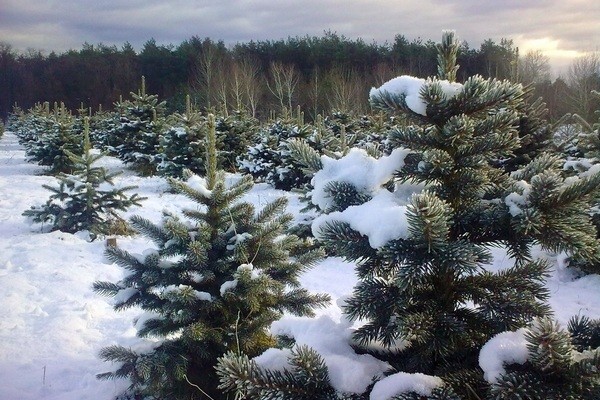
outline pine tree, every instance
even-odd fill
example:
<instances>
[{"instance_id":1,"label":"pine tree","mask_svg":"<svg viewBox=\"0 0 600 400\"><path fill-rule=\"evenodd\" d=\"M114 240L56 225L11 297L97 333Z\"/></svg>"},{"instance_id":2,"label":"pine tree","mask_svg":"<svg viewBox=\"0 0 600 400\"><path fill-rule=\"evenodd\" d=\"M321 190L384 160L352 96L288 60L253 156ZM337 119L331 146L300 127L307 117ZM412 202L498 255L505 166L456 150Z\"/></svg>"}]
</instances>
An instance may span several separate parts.
<instances>
[{"instance_id":1,"label":"pine tree","mask_svg":"<svg viewBox=\"0 0 600 400\"><path fill-rule=\"evenodd\" d=\"M136 188L132 186L107 190L100 187L107 184L114 185L113 180L119 173L109 173L104 167L97 167L92 165L104 156L100 154L92 154L89 138L89 123L86 117L84 128L83 155L79 156L67 150L65 151L73 166L73 175L62 174L58 176L59 186L42 185L53 193L43 206L37 206L25 211L23 215L30 217L37 223L51 223L51 229L69 233L73 233L84 230L88 230L92 239L101 234L109 234L112 226L115 222L121 220L116 211L124 211L131 206L140 205L139 201L144 199L135 194L128 197L124 192Z\"/></svg>"},{"instance_id":2,"label":"pine tree","mask_svg":"<svg viewBox=\"0 0 600 400\"><path fill-rule=\"evenodd\" d=\"M154 241L156 248L140 258L118 248L107 249L108 258L130 271L129 275L118 283L96 282L93 287L97 292L114 297L116 311L137 305L149 314L138 321L138 336L159 338L150 352L138 353L121 346L110 346L101 351L100 358L122 364L116 371L99 375L100 378L130 378L132 392L148 398L173 399L204 399L206 393L215 399L222 398L217 389L217 378L214 368L218 358L228 351L242 352L254 356L276 343L267 331L270 324L285 312L298 315L312 315L312 309L328 302L328 295L312 295L299 286L298 275L313 264L322 255L317 251L305 252L298 237L284 234L292 216L283 212L287 201L282 197L256 212L251 204L237 201L253 186L252 177L245 177L226 188L223 171L217 171L215 122L212 114L208 120L206 179L191 175L186 182L170 179L171 188L197 202L198 209L183 211L183 219L169 214L161 225L156 225L140 217L134 217L131 222L136 229Z\"/></svg>"},{"instance_id":3,"label":"pine tree","mask_svg":"<svg viewBox=\"0 0 600 400\"><path fill-rule=\"evenodd\" d=\"M455 76L455 51L458 45L452 32L446 32L440 48L439 77L426 80L406 76L397 78L371 91L370 100L375 108L402 112L412 123L392 131L389 141L394 148L388 163L403 154L393 180L368 183L355 177L338 182L328 181L323 190L327 201L316 200L320 207L333 217L320 219L316 228L320 240L336 254L357 264L358 283L343 309L350 319L364 322L354 333L354 345L359 349L389 363L397 372L426 374L442 378L446 385L439 389L466 400L484 397L488 390L478 365L479 348L495 334L524 327L534 318L546 315L550 311L545 302L549 294L543 284L548 271L547 263L531 258L530 247L537 242L547 249L594 256L598 246L587 210L600 182L600 175L593 175L576 181L563 177L561 158L534 149L524 151L519 136L519 124L524 108L525 92L520 84L473 76L461 84L447 80ZM392 235L381 244L373 245L370 236L351 225L371 218L372 208L363 207L376 197L380 200L393 198L385 204L406 219L406 230ZM514 265L495 273L486 271L484 266L492 260L490 248L495 246L505 247ZM498 163L500 159L511 159L520 152L535 157L531 162ZM382 344L387 350L370 350L373 343ZM426 188L411 197L405 197L420 187ZM384 227L378 226L374 234L380 234Z\"/></svg>"}]
</instances>

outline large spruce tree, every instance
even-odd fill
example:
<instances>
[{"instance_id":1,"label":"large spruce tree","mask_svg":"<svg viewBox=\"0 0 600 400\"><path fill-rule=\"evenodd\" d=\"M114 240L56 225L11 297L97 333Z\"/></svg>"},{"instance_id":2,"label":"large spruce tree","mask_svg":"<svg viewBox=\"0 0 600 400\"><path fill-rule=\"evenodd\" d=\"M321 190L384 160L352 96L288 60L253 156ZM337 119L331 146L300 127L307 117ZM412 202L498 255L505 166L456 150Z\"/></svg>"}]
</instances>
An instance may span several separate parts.
<instances>
[{"instance_id":1,"label":"large spruce tree","mask_svg":"<svg viewBox=\"0 0 600 400\"><path fill-rule=\"evenodd\" d=\"M312 266L321 255L319 251L305 251L299 238L285 233L292 216L284 213L286 202L282 197L256 212L251 203L237 201L253 187L252 177L246 176L227 187L223 171L217 171L217 154L214 116L208 118L206 166L206 179L191 174L186 182L170 179L171 188L197 202L198 208L183 210L183 217L167 216L162 224L157 225L140 217L134 217L131 222L142 234L153 240L156 246L143 257L137 257L119 248L108 248L107 257L128 270L129 274L119 282L95 282L94 289L98 292L115 298L115 310L136 306L147 312L138 319L138 336L142 338L158 338L151 351L140 353L116 344L101 350L101 359L121 364L116 371L99 375L100 378L130 378L132 392L145 398L166 399L205 399L207 394L216 399L223 398L217 389L218 379L214 368L219 357L229 350L257 355L276 343L267 330L270 324L285 312L298 315L312 315L312 309L323 305L329 300L326 295L311 294L299 286L298 275Z\"/></svg>"},{"instance_id":2,"label":"large spruce tree","mask_svg":"<svg viewBox=\"0 0 600 400\"><path fill-rule=\"evenodd\" d=\"M327 218L319 218L313 228L321 241L337 254L357 264L358 283L343 309L350 319L364 322L354 333L354 347L389 363L392 374L424 374L441 378L444 384L425 394L400 388L393 399L481 399L490 394L478 364L479 349L495 334L524 327L535 317L547 315L550 311L545 301L549 295L543 283L549 268L543 261L532 259L530 249L536 243L548 249L593 256L599 247L587 210L600 182L600 176L592 175L576 180L563 178L560 157L545 153L539 144L524 150L525 134L533 131L519 126L527 109L524 105L526 93L520 84L473 76L461 84L455 82L457 44L452 33L445 33L439 49L438 77L425 80L406 76L396 78L370 93L372 107L404 113L413 123L393 131L389 139L394 148L405 148L393 181L367 184L353 176L325 183ZM240 391L252 398L343 399L343 394L332 392L327 379L327 368L311 373L322 362L315 354L305 353L304 358L290 360L294 368L284 373L262 370L239 354L228 354L218 364L223 388ZM374 206L360 208L365 204L381 204L383 200L407 226L374 245L364 221L374 218ZM504 247L513 264L496 273L483 268L492 261L491 247ZM316 387L315 378L330 394L319 397L308 389ZM424 189L407 199L406 194L416 191L415 183ZM382 225L372 229L378 236L386 227ZM305 376L312 376L313 385L306 384ZM375 213L385 212L380 206Z\"/></svg>"}]
</instances>

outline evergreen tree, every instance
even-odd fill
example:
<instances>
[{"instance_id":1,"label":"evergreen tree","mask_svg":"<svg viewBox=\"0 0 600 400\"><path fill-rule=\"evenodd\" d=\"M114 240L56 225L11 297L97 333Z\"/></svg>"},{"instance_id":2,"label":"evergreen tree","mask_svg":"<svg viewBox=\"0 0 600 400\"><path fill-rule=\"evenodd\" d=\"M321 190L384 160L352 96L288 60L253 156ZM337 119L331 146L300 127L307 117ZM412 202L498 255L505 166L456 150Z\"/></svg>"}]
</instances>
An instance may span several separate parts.
<instances>
[{"instance_id":1,"label":"evergreen tree","mask_svg":"<svg viewBox=\"0 0 600 400\"><path fill-rule=\"evenodd\" d=\"M358 283L343 309L350 319L366 322L354 331L354 346L389 363L395 372L418 373L440 377L446 384L439 388L452 398L477 399L484 397L489 390L478 366L479 349L495 334L524 327L534 318L549 314L549 307L545 304L548 294L543 282L549 270L545 262L531 259L530 246L536 242L548 249L593 256L598 248L594 228L587 213L590 201L597 192L600 176L594 175L574 181L563 177L560 157L520 149L519 126L525 92L520 84L473 76L462 84L446 81L456 75L453 60L457 44L451 32L446 32L440 48L440 77L423 80L411 77L398 77L370 93L371 103L376 108L400 111L414 123L391 132L390 143L395 149L387 163L397 160L398 167L393 184L380 177L351 177L335 183L330 176L316 203L332 217L321 219L316 227L320 240L336 254L357 264ZM382 244L372 244L370 234L359 230L375 211L366 206L376 198L406 220L406 230L390 234ZM482 268L491 261L490 249L493 245L505 247L514 265L495 273ZM497 163L502 159L512 159L519 151L536 157L513 173L507 172L523 163ZM285 383L272 389L284 393L297 385L292 379L285 379ZM416 189L406 184L420 184L426 190L407 198ZM419 398L417 393L408 392L397 398ZM370 349L373 343L383 344L385 351ZM382 233L385 226L376 226L373 235ZM237 361L228 356L220 364ZM260 373L253 367L248 376Z\"/></svg>"},{"instance_id":2,"label":"evergreen tree","mask_svg":"<svg viewBox=\"0 0 600 400\"><path fill-rule=\"evenodd\" d=\"M506 370L497 381L492 384L490 399L496 400L521 399L574 400L590 400L600 398L600 352L597 348L593 350L575 349L571 335L550 319L542 319L535 322L527 331L525 335L527 342L527 361L523 364L514 363L506 366Z\"/></svg>"},{"instance_id":3,"label":"evergreen tree","mask_svg":"<svg viewBox=\"0 0 600 400\"><path fill-rule=\"evenodd\" d=\"M63 232L73 233L84 230L89 230L92 240L99 234L109 234L113 224L122 219L116 214L117 210L124 211L130 206L135 205L140 206L139 201L144 200L136 194L128 197L124 192L136 188L132 186L107 190L100 187L107 185L114 185L113 180L119 173L109 173L104 167L97 167L92 165L104 156L100 154L92 154L89 138L89 125L86 117L84 132L83 155L79 156L67 150L66 153L74 167L74 171L72 175L62 174L58 176L59 186L42 185L53 193L43 206L37 206L25 211L23 215L30 217L37 223L51 223L51 230L59 230Z\"/></svg>"},{"instance_id":4,"label":"evergreen tree","mask_svg":"<svg viewBox=\"0 0 600 400\"><path fill-rule=\"evenodd\" d=\"M234 173L238 164L237 160L245 156L248 152L248 148L255 140L258 128L258 120L249 116L244 111L237 111L233 113L218 117L216 121L216 128L219 145L219 161L225 170L226 170Z\"/></svg>"},{"instance_id":5,"label":"evergreen tree","mask_svg":"<svg viewBox=\"0 0 600 400\"><path fill-rule=\"evenodd\" d=\"M120 118L121 112L117 110L113 111L107 111L100 109L90 117L90 141L94 147L100 149L104 152L116 156L114 152L114 145L117 144L110 141L115 138L115 131L120 125Z\"/></svg>"},{"instance_id":6,"label":"evergreen tree","mask_svg":"<svg viewBox=\"0 0 600 400\"><path fill-rule=\"evenodd\" d=\"M120 125L114 131L109 139L113 144L111 150L122 160L144 175L152 175L156 170L156 156L159 152L160 138L160 133L163 128L164 120L165 102L159 102L158 96L146 94L145 78L142 76L142 84L138 93L130 93L132 99L117 105L117 109L121 109Z\"/></svg>"},{"instance_id":7,"label":"evergreen tree","mask_svg":"<svg viewBox=\"0 0 600 400\"><path fill-rule=\"evenodd\" d=\"M301 187L310 181L310 178L303 173L301 166L297 164L291 156L286 143L292 139L307 138L311 135L312 131L309 125L300 125L293 121L284 121L280 120L265 128L257 134L258 143L248 148L247 153L238 159L239 171L252 175L255 180L266 182L278 189L287 190Z\"/></svg>"},{"instance_id":8,"label":"evergreen tree","mask_svg":"<svg viewBox=\"0 0 600 400\"><path fill-rule=\"evenodd\" d=\"M570 154L568 171L572 172L576 176L584 179L588 176L598 170L598 162L600 154L600 109L596 113L599 119L598 122L591 125L576 115L572 117L580 123L581 129L575 137L573 141L577 151ZM570 266L581 270L586 273L600 273L600 252L592 256L584 253L574 253L570 259ZM592 216L592 220L596 230L596 235L592 236L593 232L587 230L590 239L594 236L596 240L600 240L600 197L596 196L592 202L589 212ZM592 95L600 99L600 92L592 91Z\"/></svg>"},{"instance_id":9,"label":"evergreen tree","mask_svg":"<svg viewBox=\"0 0 600 400\"><path fill-rule=\"evenodd\" d=\"M29 111L19 133L20 142L25 146L28 160L36 162L40 165L48 166L50 174L65 173L72 173L74 165L68 154L69 152L79 154L83 151L82 146L82 129L81 120L72 116L63 104L54 106L54 110L50 111L46 102L43 106L38 106Z\"/></svg>"},{"instance_id":10,"label":"evergreen tree","mask_svg":"<svg viewBox=\"0 0 600 400\"><path fill-rule=\"evenodd\" d=\"M50 116L49 103L44 103L43 105L38 103L26 112L24 112L18 108L14 112L17 117L14 121L14 131L19 139L19 143L25 147L27 154L43 132L47 131L50 126L51 121L49 117Z\"/></svg>"},{"instance_id":11,"label":"evergreen tree","mask_svg":"<svg viewBox=\"0 0 600 400\"><path fill-rule=\"evenodd\" d=\"M284 234L292 216L283 212L287 202L282 197L256 212L251 204L237 200L253 186L251 177L244 177L228 188L225 184L224 173L217 170L215 122L212 114L208 120L206 179L191 174L187 182L169 179L172 189L199 203L197 209L183 211L184 219L169 215L161 225L156 225L140 217L134 217L131 222L140 232L154 241L156 248L140 258L118 248L107 249L108 258L130 271L129 275L119 282L96 282L93 287L97 292L114 297L116 311L136 305L148 313L138 320L138 336L160 338L149 352L138 353L121 346L110 346L101 351L101 359L121 363L116 371L99 375L100 378L130 378L132 392L146 398L167 399L205 399L207 394L216 399L222 398L217 389L217 378L214 368L219 357L228 351L244 352L254 357L275 343L267 328L286 311L298 315L312 315L313 308L324 305L329 298L325 295L312 295L299 286L298 276L321 256L319 252L305 252L297 237Z\"/></svg>"},{"instance_id":12,"label":"evergreen tree","mask_svg":"<svg viewBox=\"0 0 600 400\"><path fill-rule=\"evenodd\" d=\"M22 130L22 127L24 123L25 118L25 114L23 110L15 104L7 118L6 123L6 129L14 133L19 137Z\"/></svg>"},{"instance_id":13,"label":"evergreen tree","mask_svg":"<svg viewBox=\"0 0 600 400\"><path fill-rule=\"evenodd\" d=\"M171 118L171 127L163 132L160 145L161 151L157 156L158 165L157 169L160 174L173 177L183 177L184 171L188 170L195 174L205 174L205 161L204 157L206 150L204 144L206 127L205 120L200 113L193 109L191 103L189 95L186 100L186 110L185 114L174 114Z\"/></svg>"}]
</instances>

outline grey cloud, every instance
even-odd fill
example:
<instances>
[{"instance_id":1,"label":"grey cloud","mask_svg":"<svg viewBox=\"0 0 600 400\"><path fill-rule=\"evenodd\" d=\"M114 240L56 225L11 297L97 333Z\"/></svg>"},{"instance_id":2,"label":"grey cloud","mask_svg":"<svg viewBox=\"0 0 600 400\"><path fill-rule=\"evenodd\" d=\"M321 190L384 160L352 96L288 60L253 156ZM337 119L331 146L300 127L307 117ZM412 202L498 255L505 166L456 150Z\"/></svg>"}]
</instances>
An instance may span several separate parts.
<instances>
[{"instance_id":1,"label":"grey cloud","mask_svg":"<svg viewBox=\"0 0 600 400\"><path fill-rule=\"evenodd\" d=\"M0 36L18 48L34 47L61 50L80 47L83 42L121 45L126 40L138 47L153 36L159 43L178 43L194 35L221 39L230 44L252 40L280 39L292 36L319 35L328 29L351 38L360 37L367 41L392 41L397 33L410 39L418 37L438 41L443 29L454 29L459 37L477 47L483 39L520 38L525 40L546 38L559 39L562 48L569 50L595 50L600 43L600 2L593 0L564 1L554 0L517 0L495 1L473 0L411 0L407 1L387 0L293 0L285 1L263 0L179 0L167 2L163 0L100 1L50 0L41 2L33 0L0 0L4 4L0 13Z\"/></svg>"}]
</instances>

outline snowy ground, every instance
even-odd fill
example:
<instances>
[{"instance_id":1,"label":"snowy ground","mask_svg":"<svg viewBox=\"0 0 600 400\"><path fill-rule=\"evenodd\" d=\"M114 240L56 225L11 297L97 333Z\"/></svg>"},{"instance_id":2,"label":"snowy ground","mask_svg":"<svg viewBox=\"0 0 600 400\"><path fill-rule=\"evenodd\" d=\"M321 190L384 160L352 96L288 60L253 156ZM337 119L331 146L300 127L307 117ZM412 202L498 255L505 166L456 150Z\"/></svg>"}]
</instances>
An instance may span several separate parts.
<instances>
[{"instance_id":1,"label":"snowy ground","mask_svg":"<svg viewBox=\"0 0 600 400\"><path fill-rule=\"evenodd\" d=\"M136 341L132 320L138 314L136 310L115 313L108 299L94 293L90 287L95 280L117 281L124 271L107 261L103 255L104 241L88 243L84 236L61 233L41 233L39 226L31 226L21 213L30 206L44 203L50 195L41 185L54 183L54 177L41 175L43 168L24 162L25 154L13 134L6 132L0 142L0 311L0 400L54 399L58 400L111 399L128 385L123 381L97 381L95 374L113 369L111 365L101 362L97 357L98 351L108 344L135 345ZM594 275L575 280L552 255L546 255L557 267L548 282L552 297L550 301L556 316L564 324L573 315L580 313L596 318L600 317L600 276ZM314 327L339 326L340 312L335 300L351 292L355 279L352 266L335 258L325 260L303 276L302 283L311 291L329 293L333 299L332 306L318 312L322 317ZM164 192L167 186L162 178L140 178L127 171L117 179L117 185L138 185L137 193L148 198L141 208L132 209L127 215L139 214L158 223L164 208L174 211L193 206L185 198ZM295 195L275 190L265 185L256 185L245 199L259 206L279 196L287 196L290 201L289 211L297 215L302 206ZM145 238L118 238L118 245L130 251L140 252L152 246ZM496 261L489 269L501 269L505 258L501 251L496 251ZM119 160L105 158L104 165L111 169L121 169Z\"/></svg>"}]
</instances>

